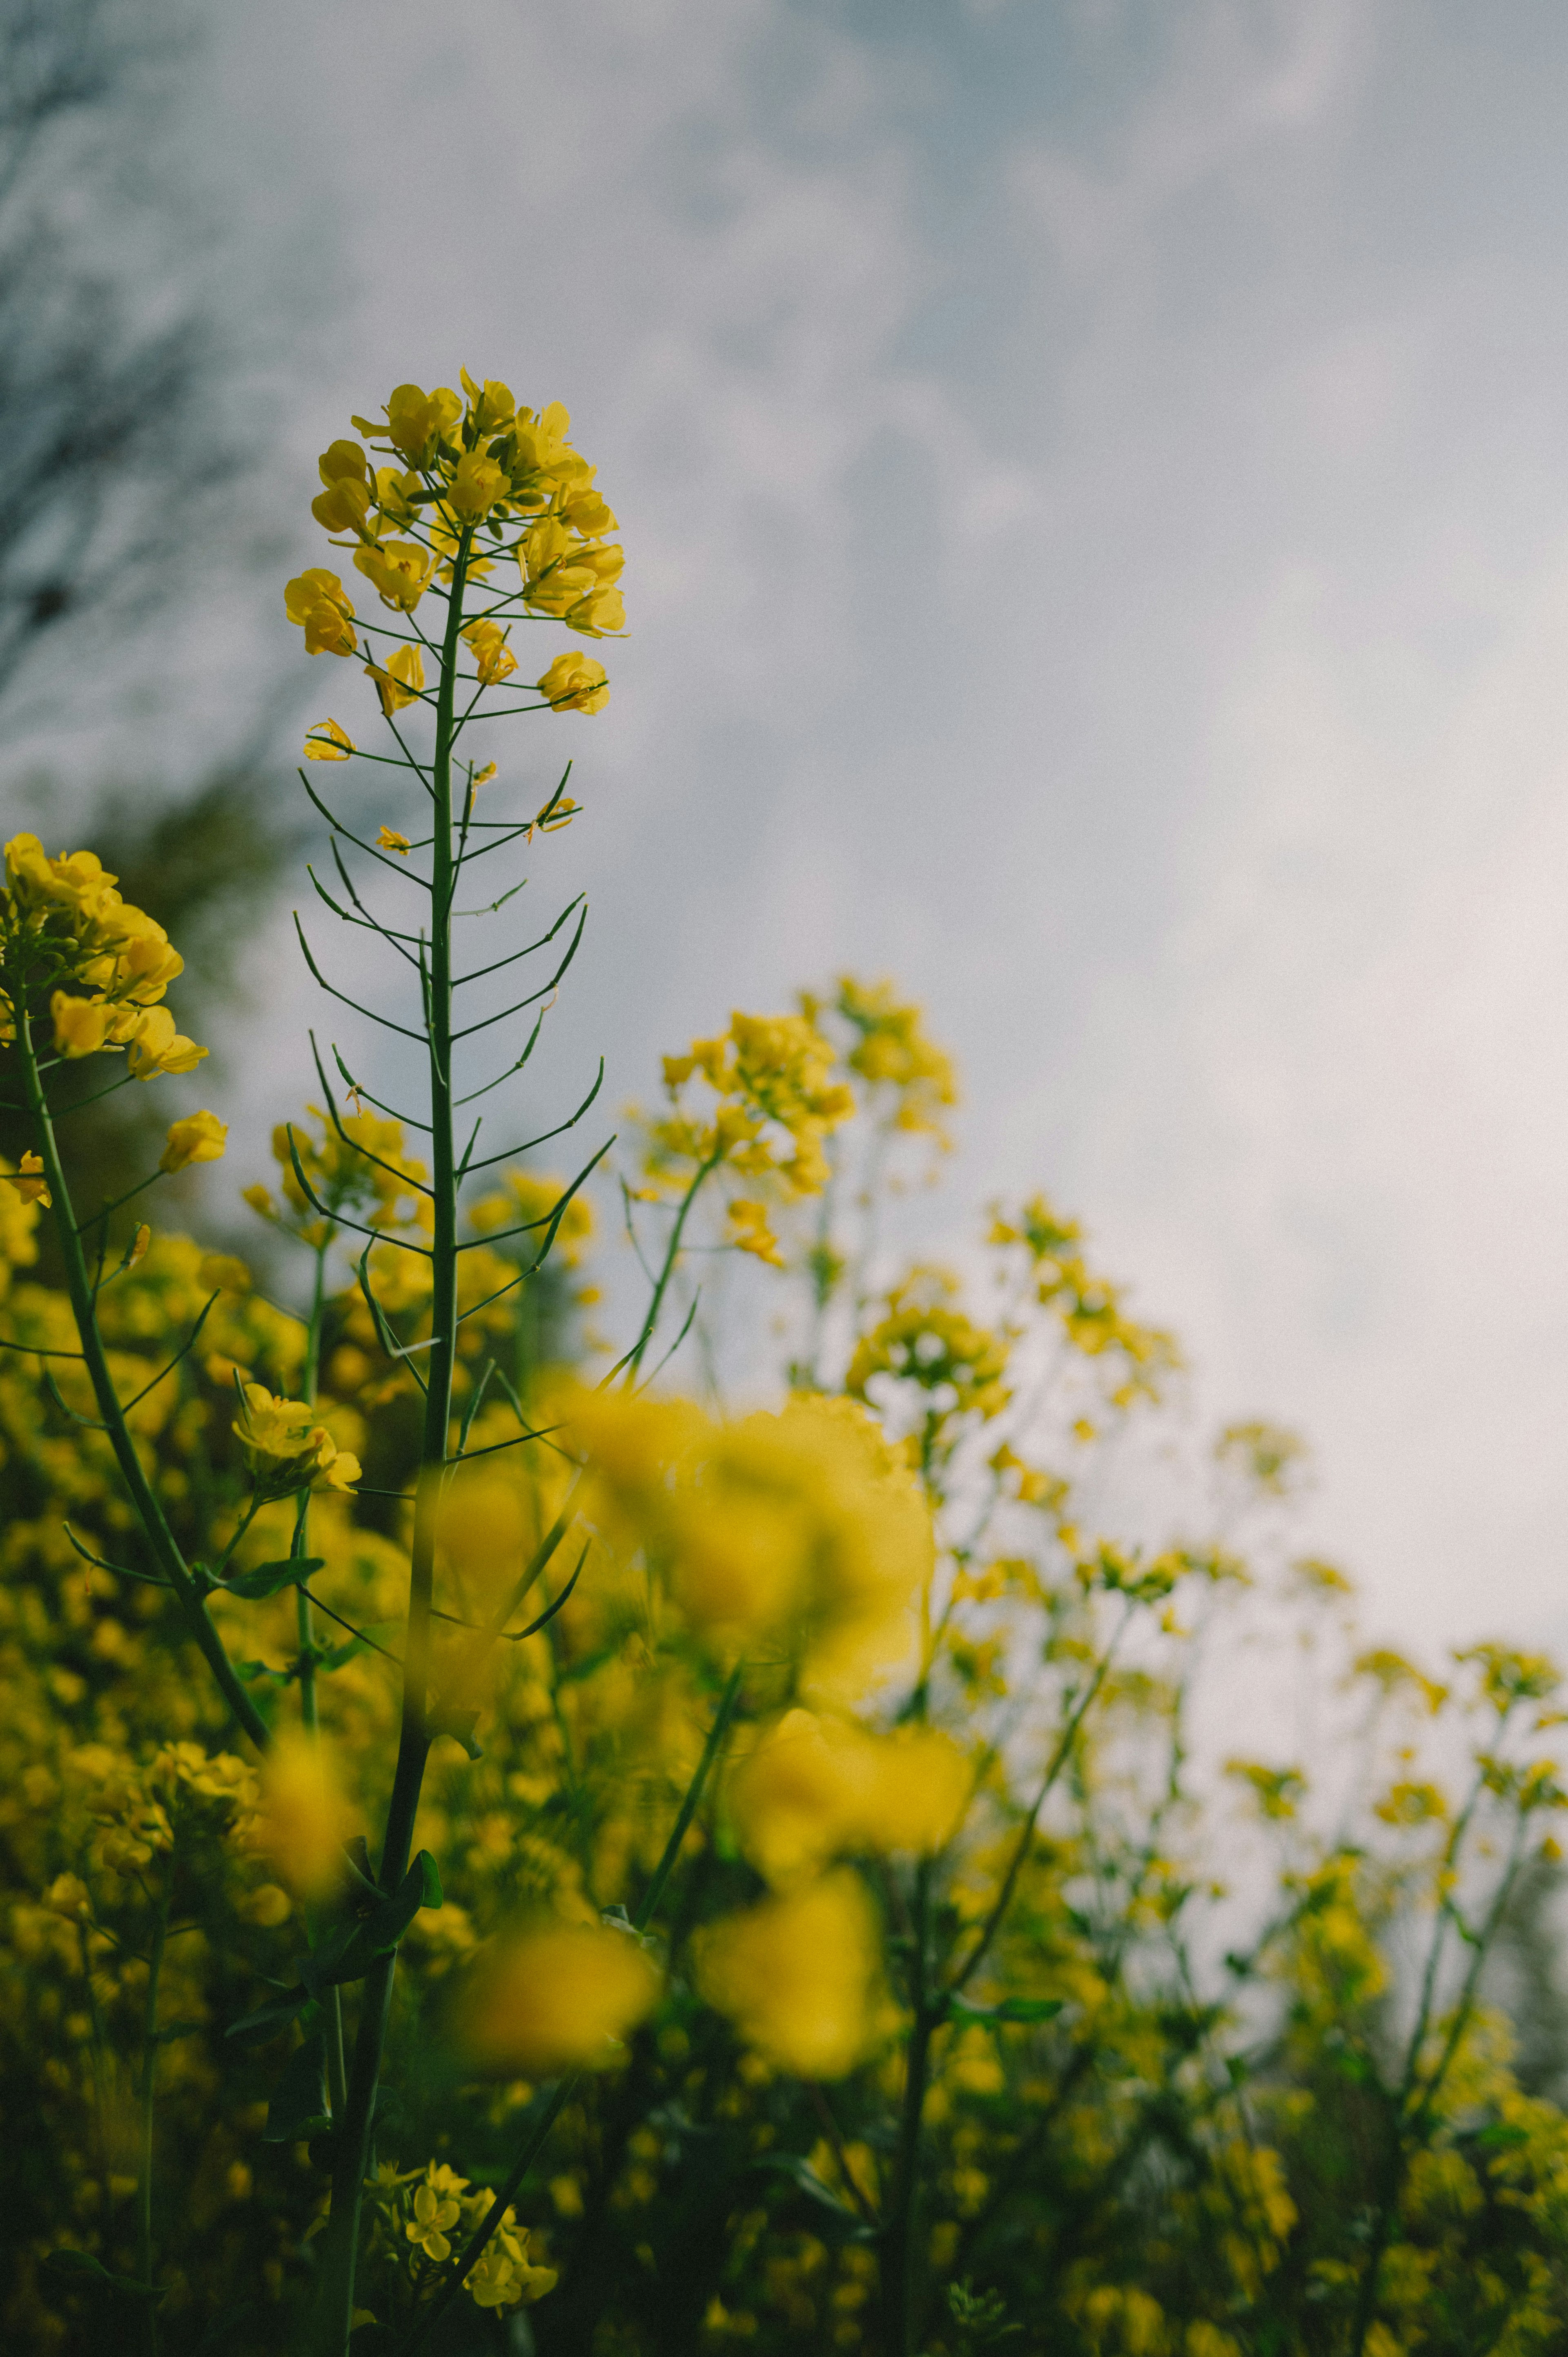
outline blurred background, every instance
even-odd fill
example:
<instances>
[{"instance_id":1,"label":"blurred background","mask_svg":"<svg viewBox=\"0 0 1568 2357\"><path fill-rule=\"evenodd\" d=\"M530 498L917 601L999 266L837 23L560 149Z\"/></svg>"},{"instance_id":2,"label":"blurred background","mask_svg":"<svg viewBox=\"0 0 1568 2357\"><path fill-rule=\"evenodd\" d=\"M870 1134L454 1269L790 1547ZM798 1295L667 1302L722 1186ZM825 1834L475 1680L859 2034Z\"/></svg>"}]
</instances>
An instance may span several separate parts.
<instances>
[{"instance_id":1,"label":"blurred background","mask_svg":"<svg viewBox=\"0 0 1568 2357\"><path fill-rule=\"evenodd\" d=\"M1273 1416L1309 1437L1317 1470L1303 1535L1358 1578L1376 1632L1431 1646L1478 1632L1568 1645L1568 13L1516 0L579 0L249 1L5 0L0 7L0 670L8 825L93 844L195 955L180 1019L221 1048L190 1090L235 1123L200 1216L244 1239L233 1190L263 1169L269 1125L312 1093L306 1027L324 1018L289 930L308 816L294 770L304 725L364 716L358 668L303 658L280 586L324 550L308 513L317 451L402 381L499 374L532 405L561 398L624 528L631 638L610 650L610 710L521 734L510 771L528 794L569 749L590 815L552 846L549 890L588 888L594 911L535 1109L558 1117L602 1049L613 1106L650 1089L659 1052L843 969L897 975L964 1071L962 1152L909 1221L925 1249L957 1254L982 1202L1042 1185L1088 1221L1098 1255L1187 1346L1194 1417Z\"/></svg>"}]
</instances>

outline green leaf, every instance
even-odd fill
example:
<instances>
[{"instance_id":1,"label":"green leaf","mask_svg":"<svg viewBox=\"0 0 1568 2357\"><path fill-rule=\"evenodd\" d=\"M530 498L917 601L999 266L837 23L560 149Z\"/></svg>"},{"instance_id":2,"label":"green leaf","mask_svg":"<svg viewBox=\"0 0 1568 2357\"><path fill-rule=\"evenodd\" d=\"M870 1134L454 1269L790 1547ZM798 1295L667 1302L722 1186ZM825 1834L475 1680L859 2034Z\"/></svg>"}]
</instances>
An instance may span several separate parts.
<instances>
[{"instance_id":1,"label":"green leaf","mask_svg":"<svg viewBox=\"0 0 1568 2357\"><path fill-rule=\"evenodd\" d=\"M334 1959L319 1954L301 1968L304 1978L324 1986L362 1978L375 1959L393 1951L414 1916L424 1906L436 1907L442 1903L439 1876L431 1855L422 1850L415 1857L395 1893L384 1897L353 1929Z\"/></svg>"},{"instance_id":2,"label":"green leaf","mask_svg":"<svg viewBox=\"0 0 1568 2357\"><path fill-rule=\"evenodd\" d=\"M158 2287L148 2286L135 2279L110 2273L93 2255L72 2248L62 2248L48 2255L43 2263L53 2272L62 2276L73 2276L95 2286L109 2287L124 2296L142 2301L160 2301L165 2295Z\"/></svg>"},{"instance_id":3,"label":"green leaf","mask_svg":"<svg viewBox=\"0 0 1568 2357\"><path fill-rule=\"evenodd\" d=\"M1063 2009L1065 2001L1015 1997L1003 1999L994 2006L975 2005L956 1995L949 1999L949 2013L955 2020L989 2025L998 2023L1014 2025L1033 2024L1051 2019Z\"/></svg>"},{"instance_id":4,"label":"green leaf","mask_svg":"<svg viewBox=\"0 0 1568 2357\"><path fill-rule=\"evenodd\" d=\"M858 2226L861 2222L859 2213L840 2200L815 2172L803 2157L778 2155L763 2158L753 2164L755 2169L786 2176L811 2200L847 2224Z\"/></svg>"},{"instance_id":5,"label":"green leaf","mask_svg":"<svg viewBox=\"0 0 1568 2357\"><path fill-rule=\"evenodd\" d=\"M297 2018L308 2001L306 1991L302 1983L285 2001L271 2004L242 2017L225 2030L225 2038L243 2044L264 2043Z\"/></svg>"},{"instance_id":6,"label":"green leaf","mask_svg":"<svg viewBox=\"0 0 1568 2357\"><path fill-rule=\"evenodd\" d=\"M298 1584L324 1567L326 1559L307 1556L265 1563L222 1583L227 1593L250 1600L261 1600L274 1596L287 1587Z\"/></svg>"},{"instance_id":7,"label":"green leaf","mask_svg":"<svg viewBox=\"0 0 1568 2357\"><path fill-rule=\"evenodd\" d=\"M304 2140L329 2126L325 2088L325 2031L317 2028L293 2054L273 2093L263 2135L265 2141L276 2143Z\"/></svg>"}]
</instances>

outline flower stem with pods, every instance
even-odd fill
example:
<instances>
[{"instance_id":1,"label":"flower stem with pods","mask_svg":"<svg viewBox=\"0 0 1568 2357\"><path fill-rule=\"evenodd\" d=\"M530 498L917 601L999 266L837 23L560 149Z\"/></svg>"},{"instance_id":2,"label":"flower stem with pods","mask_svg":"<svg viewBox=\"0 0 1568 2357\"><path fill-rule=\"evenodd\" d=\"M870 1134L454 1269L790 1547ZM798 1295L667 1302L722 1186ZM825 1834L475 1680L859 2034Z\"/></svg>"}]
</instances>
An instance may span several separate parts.
<instances>
[{"instance_id":1,"label":"flower stem with pods","mask_svg":"<svg viewBox=\"0 0 1568 2357\"><path fill-rule=\"evenodd\" d=\"M430 780L433 834L428 964L422 978L427 1032L433 1195L431 1334L411 1563L399 1745L378 1868L379 1887L390 1898L405 1876L432 1734L427 1718L435 1533L448 1456L453 1372L456 1347L456 1176L453 1129L452 927L456 865L453 853L452 764L454 705L465 581L472 533L464 532L454 562L444 640ZM360 2210L396 1958L395 1951L373 1963L364 1983L360 2021L341 2118L335 2126L331 2215L323 2241L317 2345L325 2357L346 2346L352 2311Z\"/></svg>"}]
</instances>

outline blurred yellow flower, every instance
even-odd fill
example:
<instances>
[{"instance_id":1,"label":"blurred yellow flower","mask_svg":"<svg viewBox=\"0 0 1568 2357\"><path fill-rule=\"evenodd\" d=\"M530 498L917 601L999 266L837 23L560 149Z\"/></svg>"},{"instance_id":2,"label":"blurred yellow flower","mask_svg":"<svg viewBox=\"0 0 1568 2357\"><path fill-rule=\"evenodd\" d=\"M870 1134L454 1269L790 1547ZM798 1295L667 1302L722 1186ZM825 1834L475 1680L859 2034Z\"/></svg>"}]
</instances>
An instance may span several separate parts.
<instances>
[{"instance_id":1,"label":"blurred yellow flower","mask_svg":"<svg viewBox=\"0 0 1568 2357\"><path fill-rule=\"evenodd\" d=\"M696 1935L697 1981L704 2000L731 2019L742 2039L767 2061L798 2076L815 2079L842 2078L863 2058L868 2040L877 1950L876 1919L865 1887L853 1872L842 1868L816 1883L711 1926Z\"/></svg>"},{"instance_id":2,"label":"blurred yellow flower","mask_svg":"<svg viewBox=\"0 0 1568 2357\"><path fill-rule=\"evenodd\" d=\"M658 1977L643 1949L629 1935L607 1929L560 1925L534 1930L502 1940L474 1971L460 2008L459 2029L463 2043L475 2061L485 2067L543 2075L575 2067L602 2067L615 2060L615 2041L650 2011L659 1994Z\"/></svg>"},{"instance_id":3,"label":"blurred yellow flower","mask_svg":"<svg viewBox=\"0 0 1568 2357\"><path fill-rule=\"evenodd\" d=\"M209 1162L222 1158L226 1145L227 1125L209 1110L177 1120L170 1125L159 1168L164 1173L175 1173L193 1164Z\"/></svg>"},{"instance_id":4,"label":"blurred yellow flower","mask_svg":"<svg viewBox=\"0 0 1568 2357\"><path fill-rule=\"evenodd\" d=\"M730 1242L738 1249L781 1269L787 1264L769 1225L766 1208L760 1201L737 1200L728 1205L727 1217L731 1228Z\"/></svg>"},{"instance_id":5,"label":"blurred yellow flower","mask_svg":"<svg viewBox=\"0 0 1568 2357\"><path fill-rule=\"evenodd\" d=\"M276 1736L262 1764L260 1806L251 1838L253 1848L269 1861L279 1878L296 1897L313 1900L336 1888L345 1876L343 1846L353 1824L332 1758L321 1740L287 1727Z\"/></svg>"},{"instance_id":6,"label":"blurred yellow flower","mask_svg":"<svg viewBox=\"0 0 1568 2357\"><path fill-rule=\"evenodd\" d=\"M383 824L379 830L376 839L376 847L405 858L409 855L411 848L410 839L399 831Z\"/></svg>"}]
</instances>

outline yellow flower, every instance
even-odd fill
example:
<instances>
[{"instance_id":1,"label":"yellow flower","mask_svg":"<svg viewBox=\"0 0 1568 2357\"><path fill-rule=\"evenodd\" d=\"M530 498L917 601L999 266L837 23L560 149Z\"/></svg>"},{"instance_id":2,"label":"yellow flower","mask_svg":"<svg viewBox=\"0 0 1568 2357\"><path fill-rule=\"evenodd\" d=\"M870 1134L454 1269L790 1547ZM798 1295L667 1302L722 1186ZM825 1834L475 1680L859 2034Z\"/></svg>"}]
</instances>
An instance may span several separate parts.
<instances>
[{"instance_id":1,"label":"yellow flower","mask_svg":"<svg viewBox=\"0 0 1568 2357\"><path fill-rule=\"evenodd\" d=\"M517 660L508 645L501 627L493 621L482 620L471 625L462 632L475 659L478 680L485 684L498 684L517 669Z\"/></svg>"},{"instance_id":2,"label":"yellow flower","mask_svg":"<svg viewBox=\"0 0 1568 2357\"><path fill-rule=\"evenodd\" d=\"M473 773L470 780L470 785L475 790L493 780L497 774L498 764L492 760Z\"/></svg>"},{"instance_id":3,"label":"yellow flower","mask_svg":"<svg viewBox=\"0 0 1568 2357\"><path fill-rule=\"evenodd\" d=\"M467 398L468 414L478 435L494 435L511 425L516 411L516 404L510 388L500 381L486 380L482 386L478 385L466 370L460 370L460 382Z\"/></svg>"},{"instance_id":4,"label":"yellow flower","mask_svg":"<svg viewBox=\"0 0 1568 2357\"><path fill-rule=\"evenodd\" d=\"M198 1269L198 1283L205 1289L245 1293L251 1290L253 1277L243 1261L232 1255L214 1254L203 1255Z\"/></svg>"},{"instance_id":5,"label":"yellow flower","mask_svg":"<svg viewBox=\"0 0 1568 2357\"><path fill-rule=\"evenodd\" d=\"M411 850L410 838L384 824L380 828L376 840L377 848L406 857Z\"/></svg>"},{"instance_id":6,"label":"yellow flower","mask_svg":"<svg viewBox=\"0 0 1568 2357\"><path fill-rule=\"evenodd\" d=\"M348 734L335 719L329 718L315 726L307 736L304 748L305 759L315 761L334 761L349 759L355 748Z\"/></svg>"},{"instance_id":7,"label":"yellow flower","mask_svg":"<svg viewBox=\"0 0 1568 2357\"><path fill-rule=\"evenodd\" d=\"M307 1404L275 1397L259 1383L250 1383L242 1387L242 1416L231 1427L258 1488L266 1495L285 1496L306 1487L319 1474L332 1489L346 1490L360 1478L360 1464L351 1452L339 1451L324 1426L313 1422L314 1409Z\"/></svg>"},{"instance_id":8,"label":"yellow flower","mask_svg":"<svg viewBox=\"0 0 1568 2357\"><path fill-rule=\"evenodd\" d=\"M161 1073L182 1074L190 1071L209 1052L177 1031L173 1017L161 1005L148 1009L137 1021L129 1042L128 1071L138 1080L146 1081Z\"/></svg>"},{"instance_id":9,"label":"yellow flower","mask_svg":"<svg viewBox=\"0 0 1568 2357\"><path fill-rule=\"evenodd\" d=\"M413 468L427 468L435 457L437 447L463 414L463 403L450 388L438 388L428 395L413 383L395 387L386 405L387 431L390 440ZM356 418L353 422L362 433L380 430L367 421Z\"/></svg>"},{"instance_id":10,"label":"yellow flower","mask_svg":"<svg viewBox=\"0 0 1568 2357\"><path fill-rule=\"evenodd\" d=\"M630 1936L607 1929L562 1925L526 1932L501 1943L474 1973L462 2008L463 2040L477 2061L488 2067L542 2075L575 2067L602 2067L615 2059L613 2044L650 2009L658 1995L658 1978L642 1948Z\"/></svg>"},{"instance_id":11,"label":"yellow flower","mask_svg":"<svg viewBox=\"0 0 1568 2357\"><path fill-rule=\"evenodd\" d=\"M414 543L395 541L367 544L355 552L354 566L371 581L386 607L405 613L413 613L425 589L434 558L431 554Z\"/></svg>"},{"instance_id":12,"label":"yellow flower","mask_svg":"<svg viewBox=\"0 0 1568 2357\"><path fill-rule=\"evenodd\" d=\"M451 476L448 490L448 502L456 514L467 522L480 522L510 489L507 476L494 460L477 449L465 453Z\"/></svg>"},{"instance_id":13,"label":"yellow flower","mask_svg":"<svg viewBox=\"0 0 1568 2357\"><path fill-rule=\"evenodd\" d=\"M252 1838L254 1848L273 1865L284 1883L298 1897L315 1898L336 1887L344 1876L343 1845L352 1825L332 1759L322 1742L295 1728L285 1728L277 1735L262 1765L260 1810Z\"/></svg>"},{"instance_id":14,"label":"yellow flower","mask_svg":"<svg viewBox=\"0 0 1568 2357\"><path fill-rule=\"evenodd\" d=\"M580 599L562 618L569 628L584 635L597 637L625 630L625 606L621 592L616 587L603 587Z\"/></svg>"},{"instance_id":15,"label":"yellow flower","mask_svg":"<svg viewBox=\"0 0 1568 2357\"><path fill-rule=\"evenodd\" d=\"M575 651L559 655L537 683L538 689L557 713L575 710L592 715L599 711L608 702L609 691L604 666Z\"/></svg>"},{"instance_id":16,"label":"yellow flower","mask_svg":"<svg viewBox=\"0 0 1568 2357\"><path fill-rule=\"evenodd\" d=\"M126 1254L126 1266L131 1267L137 1265L145 1255L151 1242L151 1229L145 1222L137 1226Z\"/></svg>"},{"instance_id":17,"label":"yellow flower","mask_svg":"<svg viewBox=\"0 0 1568 2357\"><path fill-rule=\"evenodd\" d=\"M768 1223L766 1207L759 1201L738 1200L729 1204L727 1215L732 1229L731 1241L737 1248L779 1268L787 1265Z\"/></svg>"},{"instance_id":18,"label":"yellow flower","mask_svg":"<svg viewBox=\"0 0 1568 2357\"><path fill-rule=\"evenodd\" d=\"M55 991L51 1002L56 1049L69 1060L98 1052L104 1048L113 1010L102 1000L91 1001Z\"/></svg>"},{"instance_id":19,"label":"yellow flower","mask_svg":"<svg viewBox=\"0 0 1568 2357\"><path fill-rule=\"evenodd\" d=\"M329 532L362 531L372 496L365 455L360 445L342 439L334 442L317 462L325 490L312 501L312 514Z\"/></svg>"},{"instance_id":20,"label":"yellow flower","mask_svg":"<svg viewBox=\"0 0 1568 2357\"><path fill-rule=\"evenodd\" d=\"M851 1722L823 1718L800 1708L786 1713L738 1767L732 1781L732 1801L744 1847L769 1881L787 1882L804 1870L816 1871L838 1851L929 1854L941 1846L955 1830L971 1787L971 1771L962 1754L948 1737L934 1729L909 1727L886 1736L872 1736Z\"/></svg>"},{"instance_id":21,"label":"yellow flower","mask_svg":"<svg viewBox=\"0 0 1568 2357\"><path fill-rule=\"evenodd\" d=\"M346 658L358 645L351 619L354 610L338 576L326 568L313 567L285 584L285 611L289 619L305 630L307 654L329 651Z\"/></svg>"},{"instance_id":22,"label":"yellow flower","mask_svg":"<svg viewBox=\"0 0 1568 2357\"><path fill-rule=\"evenodd\" d=\"M404 2228L408 2239L438 2264L449 2258L452 2246L446 2232L459 2221L460 2205L456 2198L441 2194L428 2182L416 2188L413 2199L413 2215Z\"/></svg>"},{"instance_id":23,"label":"yellow flower","mask_svg":"<svg viewBox=\"0 0 1568 2357\"><path fill-rule=\"evenodd\" d=\"M222 1157L225 1148L228 1126L209 1110L175 1121L168 1129L166 1146L159 1166L161 1171L170 1175L197 1163L211 1162Z\"/></svg>"},{"instance_id":24,"label":"yellow flower","mask_svg":"<svg viewBox=\"0 0 1568 2357\"><path fill-rule=\"evenodd\" d=\"M514 2213L509 2209L505 2223L496 2233L467 2280L467 2288L478 2306L486 2309L535 2302L553 2289L558 2279L557 2270L533 2265L527 2259L528 2230L513 2229Z\"/></svg>"},{"instance_id":25,"label":"yellow flower","mask_svg":"<svg viewBox=\"0 0 1568 2357\"><path fill-rule=\"evenodd\" d=\"M841 2078L860 2061L866 2048L876 1952L876 1925L866 1890L854 1873L843 1868L806 1889L719 1922L697 1935L697 1981L703 1999L732 2020L741 2037L767 2061L802 2078Z\"/></svg>"},{"instance_id":26,"label":"yellow flower","mask_svg":"<svg viewBox=\"0 0 1568 2357\"><path fill-rule=\"evenodd\" d=\"M575 495L564 502L561 512L565 522L585 540L596 540L618 529L618 520L601 495L591 488Z\"/></svg>"},{"instance_id":27,"label":"yellow flower","mask_svg":"<svg viewBox=\"0 0 1568 2357\"><path fill-rule=\"evenodd\" d=\"M366 674L375 681L383 713L389 717L397 710L416 700L424 687L422 651L418 646L403 646L392 651L384 669L371 662L365 666Z\"/></svg>"},{"instance_id":28,"label":"yellow flower","mask_svg":"<svg viewBox=\"0 0 1568 2357\"><path fill-rule=\"evenodd\" d=\"M39 1203L47 1207L51 1205L52 1199L47 1185L41 1175L43 1165L40 1157L34 1150L24 1151L18 1171L0 1173L8 1183L16 1187L24 1204Z\"/></svg>"}]
</instances>

